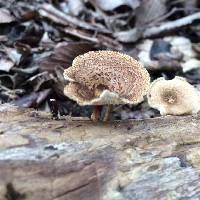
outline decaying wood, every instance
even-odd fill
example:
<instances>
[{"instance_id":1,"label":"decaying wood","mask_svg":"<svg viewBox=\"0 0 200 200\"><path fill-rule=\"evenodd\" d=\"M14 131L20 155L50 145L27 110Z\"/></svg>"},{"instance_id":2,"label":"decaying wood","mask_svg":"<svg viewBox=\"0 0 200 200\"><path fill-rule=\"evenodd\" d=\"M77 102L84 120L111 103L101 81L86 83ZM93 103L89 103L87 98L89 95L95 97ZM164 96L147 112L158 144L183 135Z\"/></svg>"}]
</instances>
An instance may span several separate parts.
<instances>
[{"instance_id":1,"label":"decaying wood","mask_svg":"<svg viewBox=\"0 0 200 200\"><path fill-rule=\"evenodd\" d=\"M88 120L74 120L70 118L64 118L60 120L52 120L50 115L46 113L27 109L19 109L5 104L0 107L0 200L25 199L32 200L39 199L48 200L52 199L59 200L132 200L141 199L139 200L191 199L200 199L200 116L190 116L174 117L170 116L145 120L135 120L106 123L94 123Z\"/></svg>"}]
</instances>

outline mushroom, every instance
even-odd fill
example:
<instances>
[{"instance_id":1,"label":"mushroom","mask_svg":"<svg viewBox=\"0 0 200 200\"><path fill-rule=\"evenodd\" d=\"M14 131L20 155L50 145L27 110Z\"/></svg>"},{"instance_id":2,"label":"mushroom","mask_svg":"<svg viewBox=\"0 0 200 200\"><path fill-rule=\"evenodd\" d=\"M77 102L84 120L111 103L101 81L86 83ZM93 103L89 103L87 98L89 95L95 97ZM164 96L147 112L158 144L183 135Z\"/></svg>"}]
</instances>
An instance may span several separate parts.
<instances>
[{"instance_id":1,"label":"mushroom","mask_svg":"<svg viewBox=\"0 0 200 200\"><path fill-rule=\"evenodd\" d=\"M149 105L154 108L159 110L161 115L176 115L193 114L197 113L200 109L200 92L193 86L187 82L184 78L176 76L174 79L170 80L166 80L163 78L159 78L153 82L152 83L150 87L149 92L147 96Z\"/></svg>"},{"instance_id":2,"label":"mushroom","mask_svg":"<svg viewBox=\"0 0 200 200\"><path fill-rule=\"evenodd\" d=\"M108 120L110 113L112 109L112 105L121 104L136 104L142 101L144 96L147 92L149 88L150 82L150 78L149 74L145 68L133 58L127 55L118 52L112 51L108 51L104 50L102 51L91 51L79 56L74 59L71 67L65 69L64 74L65 79L69 81L69 83L64 89L64 94L82 106L87 105L93 105L95 106L91 117L93 121L98 121L100 116L100 112L102 105L109 105L108 110L105 116L104 121Z\"/></svg>"}]
</instances>

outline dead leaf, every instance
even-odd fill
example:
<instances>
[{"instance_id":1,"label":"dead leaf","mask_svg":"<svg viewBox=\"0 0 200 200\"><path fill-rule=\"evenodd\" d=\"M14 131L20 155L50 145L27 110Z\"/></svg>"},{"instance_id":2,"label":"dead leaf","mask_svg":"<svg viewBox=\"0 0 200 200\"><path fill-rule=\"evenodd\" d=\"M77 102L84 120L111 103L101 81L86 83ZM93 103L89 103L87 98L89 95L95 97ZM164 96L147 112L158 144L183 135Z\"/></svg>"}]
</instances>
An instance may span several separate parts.
<instances>
[{"instance_id":1,"label":"dead leaf","mask_svg":"<svg viewBox=\"0 0 200 200\"><path fill-rule=\"evenodd\" d=\"M126 43L135 42L142 37L142 29L138 28L133 28L133 29L125 31L118 32L114 33L114 35L118 41Z\"/></svg>"},{"instance_id":2,"label":"dead leaf","mask_svg":"<svg viewBox=\"0 0 200 200\"><path fill-rule=\"evenodd\" d=\"M87 52L94 49L94 45L92 43L84 42L68 42L70 43L64 42L62 42L57 44L54 50L54 51L51 55L44 58L40 61L40 71L43 72L48 72L49 74L53 74L54 78L56 79L52 85L52 87L56 93L60 96L63 96L63 89L66 82L65 81L63 77L63 70L71 65L74 58L79 55Z\"/></svg>"},{"instance_id":3,"label":"dead leaf","mask_svg":"<svg viewBox=\"0 0 200 200\"><path fill-rule=\"evenodd\" d=\"M13 26L12 29L8 35L10 42L18 42L22 43L27 44L34 47L35 46L39 43L42 37L43 33L44 32L39 23L35 23L30 21L30 22L23 23Z\"/></svg>"},{"instance_id":4,"label":"dead leaf","mask_svg":"<svg viewBox=\"0 0 200 200\"><path fill-rule=\"evenodd\" d=\"M155 41L154 39L150 52L150 56L152 60L155 59L157 59L157 56L161 53L170 53L171 44L170 43L165 41L161 39L156 39Z\"/></svg>"},{"instance_id":5,"label":"dead leaf","mask_svg":"<svg viewBox=\"0 0 200 200\"><path fill-rule=\"evenodd\" d=\"M21 107L27 108L29 107L33 107L37 108L39 104L40 104L50 95L51 91L51 89L47 89L39 92L32 92L31 94L24 96L13 102L14 104L15 105Z\"/></svg>"},{"instance_id":6,"label":"dead leaf","mask_svg":"<svg viewBox=\"0 0 200 200\"><path fill-rule=\"evenodd\" d=\"M197 36L198 39L200 36L200 24L198 23L195 24L190 26L191 29ZM199 39L198 40L199 42Z\"/></svg>"},{"instance_id":7,"label":"dead leaf","mask_svg":"<svg viewBox=\"0 0 200 200\"><path fill-rule=\"evenodd\" d=\"M110 31L106 29L106 27L101 24L98 23L92 24L82 20L63 12L50 4L44 3L39 10L39 13L41 17L43 17L47 18L56 23L59 24L66 26L72 25L75 26L83 28L83 29L96 31L104 33L110 33Z\"/></svg>"},{"instance_id":8,"label":"dead leaf","mask_svg":"<svg viewBox=\"0 0 200 200\"><path fill-rule=\"evenodd\" d=\"M14 22L15 20L14 16L11 15L9 11L10 10L8 10L4 8L0 8L0 24Z\"/></svg>"},{"instance_id":9,"label":"dead leaf","mask_svg":"<svg viewBox=\"0 0 200 200\"><path fill-rule=\"evenodd\" d=\"M197 7L198 1L199 0L191 0L187 1L189 0L184 0L183 3L184 3L185 13L188 14L186 15L191 14L195 12L195 8Z\"/></svg>"},{"instance_id":10,"label":"dead leaf","mask_svg":"<svg viewBox=\"0 0 200 200\"><path fill-rule=\"evenodd\" d=\"M181 65L183 69L183 71L184 73L197 68L200 68L200 60L194 59L196 58L192 58L183 63L181 63Z\"/></svg>"},{"instance_id":11,"label":"dead leaf","mask_svg":"<svg viewBox=\"0 0 200 200\"><path fill-rule=\"evenodd\" d=\"M197 59L196 58L198 57L197 53L194 49L190 40L187 38L185 37L175 36L173 37L166 37L165 40L170 42L171 46L172 45L171 51L174 55L177 52L181 53L183 56L182 60L181 61L181 65L183 69L183 72L186 72L196 68L199 68L200 64L200 61Z\"/></svg>"},{"instance_id":12,"label":"dead leaf","mask_svg":"<svg viewBox=\"0 0 200 200\"><path fill-rule=\"evenodd\" d=\"M133 10L139 6L140 4L139 0L109 0L111 1L107 0L94 0L95 4L101 9L105 11L112 11L117 8L121 6L124 6L125 5L133 9Z\"/></svg>"},{"instance_id":13,"label":"dead leaf","mask_svg":"<svg viewBox=\"0 0 200 200\"><path fill-rule=\"evenodd\" d=\"M15 100L20 97L19 96L19 95L23 95L25 92L25 90L21 89L10 89L2 85L0 85L0 96L1 102L3 99L3 102L7 102L10 101Z\"/></svg>"},{"instance_id":14,"label":"dead leaf","mask_svg":"<svg viewBox=\"0 0 200 200\"><path fill-rule=\"evenodd\" d=\"M137 105L124 105L116 106L114 109L114 114L115 118L124 120L131 119L139 119L152 118L160 115L158 111L149 107L147 102L145 100L144 102Z\"/></svg>"},{"instance_id":15,"label":"dead leaf","mask_svg":"<svg viewBox=\"0 0 200 200\"><path fill-rule=\"evenodd\" d=\"M184 74L188 81L193 84L200 84L200 68L197 68L193 69L189 71Z\"/></svg>"},{"instance_id":16,"label":"dead leaf","mask_svg":"<svg viewBox=\"0 0 200 200\"><path fill-rule=\"evenodd\" d=\"M53 89L59 97L63 97L65 98L67 97L63 94L64 88L66 84L66 80L64 79L63 72L63 68L61 67L56 67L54 73L55 71L55 76L56 80L52 86Z\"/></svg>"},{"instance_id":17,"label":"dead leaf","mask_svg":"<svg viewBox=\"0 0 200 200\"><path fill-rule=\"evenodd\" d=\"M28 11L23 11L16 13L15 11L15 17L16 15L17 19L23 22L24 22L28 21L33 20L39 17L39 13L35 10L26 10Z\"/></svg>"},{"instance_id":18,"label":"dead leaf","mask_svg":"<svg viewBox=\"0 0 200 200\"><path fill-rule=\"evenodd\" d=\"M193 43L192 45L192 49L197 53L197 57L200 57L200 43Z\"/></svg>"},{"instance_id":19,"label":"dead leaf","mask_svg":"<svg viewBox=\"0 0 200 200\"><path fill-rule=\"evenodd\" d=\"M6 35L0 35L0 42L6 42L8 39Z\"/></svg>"},{"instance_id":20,"label":"dead leaf","mask_svg":"<svg viewBox=\"0 0 200 200\"><path fill-rule=\"evenodd\" d=\"M2 47L2 49L0 51L0 70L2 71L9 72L13 66L18 65L19 63L21 58L21 54L18 53L16 49L6 47Z\"/></svg>"},{"instance_id":21,"label":"dead leaf","mask_svg":"<svg viewBox=\"0 0 200 200\"><path fill-rule=\"evenodd\" d=\"M157 19L166 13L166 0L142 0L142 1L140 5L136 10L136 26L139 27L139 26L147 24Z\"/></svg>"},{"instance_id":22,"label":"dead leaf","mask_svg":"<svg viewBox=\"0 0 200 200\"><path fill-rule=\"evenodd\" d=\"M12 70L14 72L18 73L20 76L20 74L24 76L25 75L31 75L35 74L38 70L39 72L38 68L39 69L38 65L32 64L30 67L24 68L13 67Z\"/></svg>"},{"instance_id":23,"label":"dead leaf","mask_svg":"<svg viewBox=\"0 0 200 200\"><path fill-rule=\"evenodd\" d=\"M143 40L141 44L137 45L136 49L138 50L138 55L136 56L140 59L139 60L146 68L151 74L154 74L160 72L182 73L182 68L180 64L180 62L183 58L183 54L180 52L171 52L171 44L168 42L162 39L157 39L153 40L148 39L144 40Z\"/></svg>"},{"instance_id":24,"label":"dead leaf","mask_svg":"<svg viewBox=\"0 0 200 200\"><path fill-rule=\"evenodd\" d=\"M51 74L47 72L43 72L38 74L34 76L33 76L27 80L27 84L28 83L33 87L34 91L38 91L45 88L45 87L48 88L48 87L50 88L56 81L55 77Z\"/></svg>"},{"instance_id":25,"label":"dead leaf","mask_svg":"<svg viewBox=\"0 0 200 200\"><path fill-rule=\"evenodd\" d=\"M84 8L84 4L82 0L68 0L68 3L69 11L72 15L77 16L83 11L85 7Z\"/></svg>"},{"instance_id":26,"label":"dead leaf","mask_svg":"<svg viewBox=\"0 0 200 200\"><path fill-rule=\"evenodd\" d=\"M20 62L22 55L19 53L18 52L16 49L12 48L5 48L5 50L7 53L8 57L12 60L15 65L18 65Z\"/></svg>"},{"instance_id":27,"label":"dead leaf","mask_svg":"<svg viewBox=\"0 0 200 200\"><path fill-rule=\"evenodd\" d=\"M4 58L6 57L0 54L0 70L2 71L9 72L10 70L14 65L13 61L9 60L10 59Z\"/></svg>"},{"instance_id":28,"label":"dead leaf","mask_svg":"<svg viewBox=\"0 0 200 200\"><path fill-rule=\"evenodd\" d=\"M15 73L13 74L0 74L0 80L1 84L8 88L15 89L20 85L22 85L26 79L26 76L18 74L20 73Z\"/></svg>"},{"instance_id":29,"label":"dead leaf","mask_svg":"<svg viewBox=\"0 0 200 200\"><path fill-rule=\"evenodd\" d=\"M62 43L58 43L55 48L53 53L49 56L42 59L40 63L40 70L43 71L47 71L51 73L54 72L55 68L58 67L66 68L70 66L74 58L79 55L87 52L93 49L94 47L95 46L91 43L83 42L68 42L70 43L64 42L60 42Z\"/></svg>"},{"instance_id":30,"label":"dead leaf","mask_svg":"<svg viewBox=\"0 0 200 200\"><path fill-rule=\"evenodd\" d=\"M9 72L12 68L12 71L20 71L27 70L23 69L23 65L28 66L28 63L31 59L31 51L29 46L24 44L17 43L13 45L16 48L11 48L4 46L2 46L2 48L0 51L0 70L7 72ZM29 68L28 70L30 70Z\"/></svg>"}]
</instances>

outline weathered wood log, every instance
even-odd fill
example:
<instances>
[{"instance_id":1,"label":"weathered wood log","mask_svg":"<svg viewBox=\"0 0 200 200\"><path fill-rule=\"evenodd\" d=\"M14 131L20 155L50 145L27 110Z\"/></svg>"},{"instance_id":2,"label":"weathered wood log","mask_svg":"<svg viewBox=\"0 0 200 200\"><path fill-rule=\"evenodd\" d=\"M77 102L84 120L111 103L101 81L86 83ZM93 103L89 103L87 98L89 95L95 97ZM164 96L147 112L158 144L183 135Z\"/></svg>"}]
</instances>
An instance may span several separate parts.
<instances>
[{"instance_id":1,"label":"weathered wood log","mask_svg":"<svg viewBox=\"0 0 200 200\"><path fill-rule=\"evenodd\" d=\"M120 121L109 123L94 123L88 120L74 120L70 118L64 118L61 120L52 120L50 114L27 109L20 109L5 104L0 107L0 200L20 200L24 199L33 200L137 200L153 200L157 199L161 200L176 199L200 199L200 116L186 116L176 117L170 116L144 120L138 120Z\"/></svg>"}]
</instances>

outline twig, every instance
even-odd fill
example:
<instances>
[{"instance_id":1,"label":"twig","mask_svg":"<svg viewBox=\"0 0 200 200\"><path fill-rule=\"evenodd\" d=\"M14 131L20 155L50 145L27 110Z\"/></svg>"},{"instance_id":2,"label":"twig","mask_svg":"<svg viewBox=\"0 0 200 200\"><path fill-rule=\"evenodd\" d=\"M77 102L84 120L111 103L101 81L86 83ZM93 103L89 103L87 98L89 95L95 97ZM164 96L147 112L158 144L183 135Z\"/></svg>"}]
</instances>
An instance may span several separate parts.
<instances>
[{"instance_id":1,"label":"twig","mask_svg":"<svg viewBox=\"0 0 200 200\"><path fill-rule=\"evenodd\" d=\"M159 22L160 22L166 19L170 16L176 12L177 12L177 8L173 8L172 10L158 18L151 21L153 22L149 23L150 27L152 24L152 26Z\"/></svg>"},{"instance_id":2,"label":"twig","mask_svg":"<svg viewBox=\"0 0 200 200\"><path fill-rule=\"evenodd\" d=\"M122 46L117 40L113 39L112 38L99 33L95 32L95 34L93 35L89 34L84 31L76 29L68 28L64 28L63 31L64 32L73 36L78 37L85 40L98 44L111 48L111 49L122 50Z\"/></svg>"},{"instance_id":3,"label":"twig","mask_svg":"<svg viewBox=\"0 0 200 200\"><path fill-rule=\"evenodd\" d=\"M197 13L192 14L177 20L166 22L156 26L140 27L136 27L132 29L131 30L118 32L114 34L118 41L127 43L128 42L135 42L142 38L149 38L163 33L167 33L167 32L176 30L184 26L192 24L194 21L199 20L200 20L200 12L195 12Z\"/></svg>"},{"instance_id":4,"label":"twig","mask_svg":"<svg viewBox=\"0 0 200 200\"><path fill-rule=\"evenodd\" d=\"M46 17L59 24L65 25L66 26L71 24L88 30L98 31L104 33L109 33L111 32L104 27L96 24L97 25L92 25L89 23L82 21L81 20L62 12L50 4L44 4L40 7L39 12L41 16Z\"/></svg>"},{"instance_id":5,"label":"twig","mask_svg":"<svg viewBox=\"0 0 200 200\"><path fill-rule=\"evenodd\" d=\"M87 34L82 31L82 33L80 30L69 28L64 28L63 31L68 34L75 36L88 41L96 43L99 43L98 39L90 36L90 35Z\"/></svg>"},{"instance_id":6,"label":"twig","mask_svg":"<svg viewBox=\"0 0 200 200\"><path fill-rule=\"evenodd\" d=\"M167 13L160 17L153 20L152 21L152 22L147 25L152 26L157 24L155 23L158 23L166 19L175 13L179 11L199 11L200 9L196 8L187 9L185 8L174 8L172 9Z\"/></svg>"},{"instance_id":7,"label":"twig","mask_svg":"<svg viewBox=\"0 0 200 200\"><path fill-rule=\"evenodd\" d=\"M200 12L199 12L192 14L188 16L184 17L180 19L164 23L159 26L158 26L146 28L144 32L143 33L143 38L145 38L153 36L160 34L164 32L166 32L170 31L175 30L184 26L191 24L196 20L200 20Z\"/></svg>"}]
</instances>

